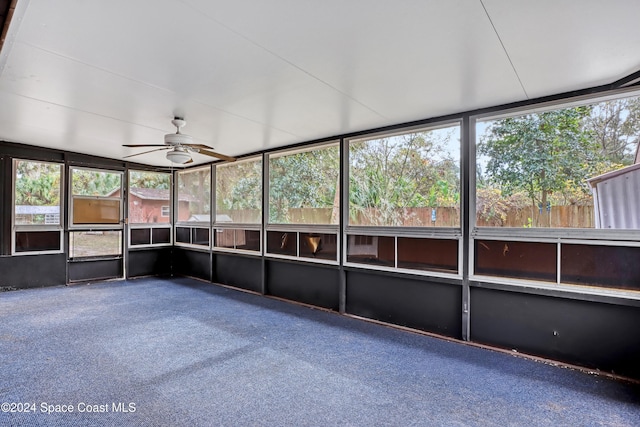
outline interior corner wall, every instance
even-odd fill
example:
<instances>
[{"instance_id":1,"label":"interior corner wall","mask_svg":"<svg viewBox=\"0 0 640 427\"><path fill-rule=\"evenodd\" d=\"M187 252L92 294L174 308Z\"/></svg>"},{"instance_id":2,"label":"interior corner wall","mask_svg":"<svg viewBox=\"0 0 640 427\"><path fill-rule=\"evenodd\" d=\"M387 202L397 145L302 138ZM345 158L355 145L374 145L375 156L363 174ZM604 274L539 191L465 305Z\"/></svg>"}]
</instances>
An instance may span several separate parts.
<instances>
[{"instance_id":1,"label":"interior corner wall","mask_svg":"<svg viewBox=\"0 0 640 427\"><path fill-rule=\"evenodd\" d=\"M173 253L173 274L196 278L208 281L211 281L212 277L212 273L211 268L212 264L211 259L211 252L199 250L194 250L187 248L179 247L175 247Z\"/></svg>"},{"instance_id":2,"label":"interior corner wall","mask_svg":"<svg viewBox=\"0 0 640 427\"><path fill-rule=\"evenodd\" d=\"M0 290L40 287L62 285L72 282L116 278L122 277L124 259L128 258L127 277L134 277L152 275L170 274L172 263L171 247L155 247L142 250L136 249L125 252L123 256L105 259L68 260L68 230L65 223L64 239L65 243L63 253L55 254L30 254L12 255L11 243L12 229L13 159L20 159L65 164L65 177L69 166L79 165L104 169L126 171L128 167L144 170L146 166L81 154L0 141ZM63 194L69 193L66 185L63 189Z\"/></svg>"},{"instance_id":3,"label":"interior corner wall","mask_svg":"<svg viewBox=\"0 0 640 427\"><path fill-rule=\"evenodd\" d=\"M172 267L173 247L160 247L156 248L129 250L126 268L126 272L127 278L150 276L166 276L172 274Z\"/></svg>"}]
</instances>

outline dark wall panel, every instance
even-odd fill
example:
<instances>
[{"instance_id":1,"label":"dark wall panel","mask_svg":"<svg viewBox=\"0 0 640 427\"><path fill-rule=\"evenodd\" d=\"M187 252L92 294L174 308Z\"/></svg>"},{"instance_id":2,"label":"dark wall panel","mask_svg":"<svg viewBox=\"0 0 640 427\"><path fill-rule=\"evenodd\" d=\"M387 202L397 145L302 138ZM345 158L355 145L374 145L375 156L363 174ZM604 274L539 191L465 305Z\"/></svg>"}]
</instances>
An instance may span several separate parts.
<instances>
[{"instance_id":1,"label":"dark wall panel","mask_svg":"<svg viewBox=\"0 0 640 427\"><path fill-rule=\"evenodd\" d=\"M204 252L175 247L173 251L174 255L173 260L173 271L175 275L182 275L199 278L207 281L211 280L211 258L209 252Z\"/></svg>"},{"instance_id":2,"label":"dark wall panel","mask_svg":"<svg viewBox=\"0 0 640 427\"><path fill-rule=\"evenodd\" d=\"M268 260L266 267L266 293L275 296L337 311L339 307L339 271L337 267L326 267L299 263Z\"/></svg>"},{"instance_id":3,"label":"dark wall panel","mask_svg":"<svg viewBox=\"0 0 640 427\"><path fill-rule=\"evenodd\" d=\"M69 282L87 281L108 279L119 278L123 277L123 259L106 259L104 260L86 260L69 262Z\"/></svg>"},{"instance_id":4,"label":"dark wall panel","mask_svg":"<svg viewBox=\"0 0 640 427\"><path fill-rule=\"evenodd\" d=\"M171 274L172 257L171 248L166 247L163 248L129 251L128 257L127 274L128 277L134 277L154 275L167 275Z\"/></svg>"},{"instance_id":5,"label":"dark wall panel","mask_svg":"<svg viewBox=\"0 0 640 427\"><path fill-rule=\"evenodd\" d=\"M66 284L66 254L52 254L50 255L31 255L7 257L0 257L0 288L16 289L62 285Z\"/></svg>"},{"instance_id":6,"label":"dark wall panel","mask_svg":"<svg viewBox=\"0 0 640 427\"><path fill-rule=\"evenodd\" d=\"M431 278L418 279L399 277L371 272L362 272L350 270L347 273L346 302L346 312L351 314L434 333L461 339L462 323L461 307L462 303L462 286L454 284L445 284L433 282Z\"/></svg>"},{"instance_id":7,"label":"dark wall panel","mask_svg":"<svg viewBox=\"0 0 640 427\"><path fill-rule=\"evenodd\" d=\"M640 335L637 330L640 323L640 308L603 303L480 288L471 288L471 340L482 343L544 357L640 379Z\"/></svg>"},{"instance_id":8,"label":"dark wall panel","mask_svg":"<svg viewBox=\"0 0 640 427\"><path fill-rule=\"evenodd\" d=\"M213 282L219 283L236 287L257 292L261 292L262 274L262 259L244 256L221 254L214 254L213 266L214 270Z\"/></svg>"}]
</instances>

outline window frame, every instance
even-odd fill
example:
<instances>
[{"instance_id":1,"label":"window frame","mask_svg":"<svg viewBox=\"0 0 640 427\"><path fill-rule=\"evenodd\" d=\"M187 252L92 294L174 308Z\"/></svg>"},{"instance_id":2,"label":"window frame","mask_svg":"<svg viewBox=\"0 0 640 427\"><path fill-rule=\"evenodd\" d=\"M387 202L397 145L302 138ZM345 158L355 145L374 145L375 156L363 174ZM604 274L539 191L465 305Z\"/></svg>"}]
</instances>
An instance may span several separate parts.
<instances>
[{"instance_id":1,"label":"window frame","mask_svg":"<svg viewBox=\"0 0 640 427\"><path fill-rule=\"evenodd\" d=\"M451 119L400 128L389 131L383 131L368 133L344 139L342 147L343 156L342 173L343 192L342 203L346 204L343 213L342 221L344 229L341 241L342 264L347 267L429 277L462 280L463 276L464 250L463 246L463 205L465 201L464 185L465 173L463 169L464 144L463 129L464 121L462 116ZM460 130L458 161L460 172L459 180L460 184L459 223L457 227L406 226L354 225L350 223L350 171L351 167L350 156L350 143L396 136L412 133L442 129L457 126ZM457 272L441 272L432 270L412 269L398 267L397 242L402 237L456 240L458 248L457 253ZM362 235L376 237L392 237L394 241L394 248L395 254L394 267L352 262L348 261L348 241L350 235Z\"/></svg>"},{"instance_id":2,"label":"window frame","mask_svg":"<svg viewBox=\"0 0 640 427\"><path fill-rule=\"evenodd\" d=\"M270 160L273 157L284 157L290 155L300 154L334 146L338 148L339 156L342 149L341 141L333 138L332 140L318 143L309 144L302 147L283 149L265 153L263 163L263 167L265 178L264 183L263 208L265 212L263 216L266 220L266 224L267 229L274 227L278 228L285 227L296 227L300 226L311 227L332 227L338 230L340 225L340 218L337 224L333 224L311 223L307 224L293 223L282 223L272 222L269 220L271 207L270 198L270 179L271 175ZM338 173L340 178L340 162L338 165ZM342 203L342 196L338 199L341 206ZM338 185L336 192L340 190ZM341 208L339 205L339 211Z\"/></svg>"},{"instance_id":3,"label":"window frame","mask_svg":"<svg viewBox=\"0 0 640 427\"><path fill-rule=\"evenodd\" d=\"M127 234L127 246L129 250L133 250L154 247L163 247L172 246L174 241L174 237L172 216L173 198L173 185L174 175L170 172L141 170L137 169L129 169L127 182L128 186L127 193L127 215L129 218L130 212L129 206L131 194L130 190L131 172L167 174L169 177L169 196L168 205L161 207L161 217L170 219L165 223L142 223L132 222L127 218L128 231ZM150 236L149 243L132 245L132 230L149 229ZM154 243L153 238L153 229L169 229L169 242L158 243ZM163 217L162 211L166 206L169 211L169 215Z\"/></svg>"},{"instance_id":4,"label":"window frame","mask_svg":"<svg viewBox=\"0 0 640 427\"><path fill-rule=\"evenodd\" d=\"M250 228L256 226L260 226L262 223L264 204L264 192L262 187L262 183L264 174L264 158L261 154L260 156L253 156L242 159L232 163L221 163L213 165L212 182L212 197L214 210L213 221L213 226L217 228ZM257 222L218 222L218 202L217 198L218 168L232 167L239 164L260 161L261 165L260 183L261 181L260 196L261 200L260 207L260 220Z\"/></svg>"},{"instance_id":5,"label":"window frame","mask_svg":"<svg viewBox=\"0 0 640 427\"><path fill-rule=\"evenodd\" d=\"M274 224L265 229L264 236L262 239L262 250L265 258L276 259L282 259L295 260L303 262L332 265L339 265L342 243L342 239L338 229L333 226L323 225L290 224L286 225ZM300 245L300 235L304 233L321 234L331 234L336 236L336 259L326 259L301 256ZM268 232L292 233L296 235L296 255L288 255L269 252L268 247Z\"/></svg>"},{"instance_id":6,"label":"window frame","mask_svg":"<svg viewBox=\"0 0 640 427\"><path fill-rule=\"evenodd\" d=\"M404 135L414 133L434 131L453 127L457 126L460 130L460 139L458 149L458 166L460 170L460 174L459 178L460 184L459 193L460 191L459 216L459 225L455 227L408 226L364 225L352 224L348 214L350 210L350 202L346 209L345 229L368 228L401 229L456 230L461 230L462 226L462 204L464 199L463 188L463 182L464 172L462 167L463 145L462 139L463 123L462 117L448 120L400 128L392 131L383 131L365 134L350 138L345 138L344 143L344 160L345 192L348 196L350 192L350 176L351 172L350 153L350 144L360 142ZM346 201L350 200L347 196Z\"/></svg>"},{"instance_id":7,"label":"window frame","mask_svg":"<svg viewBox=\"0 0 640 427\"><path fill-rule=\"evenodd\" d=\"M212 231L212 227L207 225L199 225L194 223L180 224L176 223L172 229L172 235L173 245L179 247L183 247L187 248L203 250L209 252L212 248L212 238L213 234ZM208 245L202 245L193 243L193 234L195 229L202 230L208 230L209 236L209 240ZM176 236L179 228L185 228L189 230L189 243L184 242L180 242ZM139 245L134 247L140 247Z\"/></svg>"},{"instance_id":8,"label":"window frame","mask_svg":"<svg viewBox=\"0 0 640 427\"><path fill-rule=\"evenodd\" d=\"M604 240L640 240L640 229L612 229L540 227L533 228L513 227L499 227L477 226L476 200L477 196L477 145L478 141L477 128L477 123L508 118L529 114L545 112L593 104L636 96L640 97L640 91L636 89L620 89L601 95L584 95L567 99L554 100L533 105L512 108L484 113L470 116L469 123L470 140L468 153L469 157L469 185L470 189L469 202L472 209L469 210L469 225L472 236L493 236L505 234L509 229L509 237L516 236L524 238L552 236L559 238L585 238Z\"/></svg>"},{"instance_id":9,"label":"window frame","mask_svg":"<svg viewBox=\"0 0 640 427\"><path fill-rule=\"evenodd\" d=\"M174 173L173 182L174 191L172 196L172 202L174 217L173 225L174 229L179 226L183 227L200 228L207 227L211 228L213 217L212 213L215 209L214 200L215 195L213 186L215 173L215 169L212 164L201 166L197 166L192 168L176 170ZM209 221L197 221L179 220L180 211L179 210L179 200L180 196L179 185L179 173L194 173L195 171L209 169L209 195L210 199L209 208ZM174 237L173 241L176 242L174 230Z\"/></svg>"},{"instance_id":10,"label":"window frame","mask_svg":"<svg viewBox=\"0 0 640 427\"><path fill-rule=\"evenodd\" d=\"M564 244L624 247L640 247L640 229L553 228L491 227L477 226L476 198L477 192L476 172L477 168L477 122L495 120L533 113L538 113L593 104L619 99L640 96L640 91L636 88L624 88L597 95L591 94L505 109L492 109L491 111L469 116L469 146L467 152L469 159L469 195L468 199L470 208L468 212L469 234L469 250L467 267L471 286L480 287L513 289L514 288L538 290L553 293L584 295L595 297L612 297L618 299L640 300L640 290L634 290L563 282L561 277L562 271L561 249ZM557 247L556 282L482 275L475 272L475 240L498 240L520 242L547 243L555 243Z\"/></svg>"},{"instance_id":11,"label":"window frame","mask_svg":"<svg viewBox=\"0 0 640 427\"><path fill-rule=\"evenodd\" d=\"M98 260L102 260L123 259L125 251L124 244L124 229L69 229L68 233L69 235L69 245L68 262L77 262ZM90 233L93 232L115 232L120 234L119 239L119 249L120 253L116 254L105 254L81 256L73 256L72 249L73 244L72 241L73 240L72 235L76 233Z\"/></svg>"},{"instance_id":12,"label":"window frame","mask_svg":"<svg viewBox=\"0 0 640 427\"><path fill-rule=\"evenodd\" d=\"M301 262L330 265L339 265L342 245L342 238L340 234L340 216L337 224L310 224L288 223L273 223L269 222L270 202L270 160L272 156L280 157L317 150L334 146L338 148L339 158L341 158L343 148L341 140L332 139L327 141L305 145L301 147L278 150L264 154L263 167L264 174L263 205L265 222L262 234L262 253L265 258L272 259L295 260ZM300 236L304 233L331 234L336 236L336 259L323 259L301 256L300 251ZM296 237L296 255L279 254L268 251L268 235L271 232L293 233ZM339 211L342 211L343 196L339 196ZM338 164L338 178L342 179L340 162ZM335 190L340 192L340 184Z\"/></svg>"},{"instance_id":13,"label":"window frame","mask_svg":"<svg viewBox=\"0 0 640 427\"><path fill-rule=\"evenodd\" d=\"M263 230L263 222L265 206L265 192L263 187L265 172L265 155L259 155L257 156L250 156L237 161L233 163L223 163L213 164L212 179L212 196L213 206L212 211L216 213L213 216L212 233L210 238L211 248L213 252L226 253L235 253L258 256L264 255L263 244L265 234ZM233 165L252 162L260 161L261 166L260 180L261 188L259 189L261 201L260 206L260 221L254 223L238 222L218 222L218 202L217 198L218 170L219 167L233 167ZM257 251L217 246L217 242L218 230L230 230L236 230L258 231L260 235L259 250Z\"/></svg>"},{"instance_id":14,"label":"window frame","mask_svg":"<svg viewBox=\"0 0 640 427\"><path fill-rule=\"evenodd\" d=\"M234 224L237 226L214 226L212 230L212 252L229 253L235 253L259 256L263 256L263 237L262 226L258 224ZM251 231L257 231L259 234L259 250L256 251L252 250L225 247L217 246L218 241L217 238L219 230L230 230L234 230Z\"/></svg>"},{"instance_id":15,"label":"window frame","mask_svg":"<svg viewBox=\"0 0 640 427\"><path fill-rule=\"evenodd\" d=\"M353 226L346 230L345 228L344 236L342 240L342 261L344 266L365 269L408 274L412 275L454 279L462 280L463 276L463 238L461 230L452 233L447 230L430 230L432 233L426 233L422 230L410 227L400 230L389 227ZM409 238L457 241L457 272L440 272L435 270L425 269L413 269L402 267L398 267L398 238ZM389 237L394 239L394 249L395 255L393 267L348 261L348 244L349 236L355 236L357 235L361 236L382 237Z\"/></svg>"},{"instance_id":16,"label":"window frame","mask_svg":"<svg viewBox=\"0 0 640 427\"><path fill-rule=\"evenodd\" d=\"M95 168L82 166L72 166L69 166L69 194L68 231L90 231L94 230L107 231L124 230L124 205L126 200L124 196L125 171L114 169ZM82 170L116 174L120 175L120 197L93 196L76 196L73 193L73 170ZM116 224L101 224L97 223L93 224L76 224L73 217L74 199L77 197L78 199L99 200L108 200L119 201L119 222Z\"/></svg>"},{"instance_id":17,"label":"window frame","mask_svg":"<svg viewBox=\"0 0 640 427\"><path fill-rule=\"evenodd\" d=\"M46 161L23 158L12 158L12 175L11 208L11 256L17 256L30 255L57 254L64 253L64 225L63 220L65 213L65 196L64 192L65 184L65 164L61 162L51 161ZM53 165L58 165L60 172L59 197L59 224L16 224L16 198L17 166L18 162L24 162L41 163ZM59 249L55 250L16 251L17 238L16 234L22 232L58 232L59 236Z\"/></svg>"}]
</instances>

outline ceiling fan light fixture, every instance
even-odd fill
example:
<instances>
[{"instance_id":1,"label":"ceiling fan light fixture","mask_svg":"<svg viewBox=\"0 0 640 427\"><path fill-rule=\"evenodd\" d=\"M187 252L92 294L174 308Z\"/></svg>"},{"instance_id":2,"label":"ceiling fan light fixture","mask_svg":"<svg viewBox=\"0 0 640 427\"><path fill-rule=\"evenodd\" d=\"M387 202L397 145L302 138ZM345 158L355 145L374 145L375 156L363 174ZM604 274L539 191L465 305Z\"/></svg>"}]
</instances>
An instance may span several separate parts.
<instances>
[{"instance_id":1,"label":"ceiling fan light fixture","mask_svg":"<svg viewBox=\"0 0 640 427\"><path fill-rule=\"evenodd\" d=\"M176 148L167 152L166 157L171 162L179 164L183 164L191 160L190 154L183 149Z\"/></svg>"}]
</instances>

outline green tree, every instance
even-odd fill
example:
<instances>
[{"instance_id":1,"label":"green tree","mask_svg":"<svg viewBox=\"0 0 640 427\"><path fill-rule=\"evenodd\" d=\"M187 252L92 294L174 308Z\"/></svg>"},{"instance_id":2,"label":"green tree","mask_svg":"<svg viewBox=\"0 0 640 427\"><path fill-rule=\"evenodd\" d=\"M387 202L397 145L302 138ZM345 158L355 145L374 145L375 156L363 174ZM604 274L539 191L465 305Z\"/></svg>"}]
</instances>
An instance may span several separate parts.
<instances>
[{"instance_id":1,"label":"green tree","mask_svg":"<svg viewBox=\"0 0 640 427\"><path fill-rule=\"evenodd\" d=\"M454 140L455 151L459 149L459 138L454 135L452 130L445 132L419 132L367 141L352 142L349 149L350 163L349 177L350 215L353 221L357 223L361 217L365 223L376 225L404 225L407 220L406 208L441 207L458 207L460 196L459 165L451 148L446 148Z\"/></svg>"},{"instance_id":2,"label":"green tree","mask_svg":"<svg viewBox=\"0 0 640 427\"><path fill-rule=\"evenodd\" d=\"M72 189L73 195L82 196L106 196L121 188L121 174L116 172L109 172L96 170L80 169L72 169Z\"/></svg>"},{"instance_id":3,"label":"green tree","mask_svg":"<svg viewBox=\"0 0 640 427\"><path fill-rule=\"evenodd\" d=\"M56 206L60 204L60 196L61 170L60 165L29 161L19 161L16 167L15 200L15 205L48 206Z\"/></svg>"},{"instance_id":4,"label":"green tree","mask_svg":"<svg viewBox=\"0 0 640 427\"><path fill-rule=\"evenodd\" d=\"M638 143L640 139L640 97L634 97L603 102L594 106L591 114L587 120L588 128L599 145L601 154L611 162L623 165L633 164Z\"/></svg>"},{"instance_id":5,"label":"green tree","mask_svg":"<svg viewBox=\"0 0 640 427\"><path fill-rule=\"evenodd\" d=\"M601 165L607 161L590 129L586 125L594 107L583 106L568 109L537 113L494 121L490 126L478 146L478 153L489 158L485 170L488 183L508 197L522 191L527 194L531 202L532 212L536 212L540 215L532 215L535 226L550 226L547 204L551 202L550 197L556 193L581 192L588 195L589 191L585 180L594 175Z\"/></svg>"},{"instance_id":6,"label":"green tree","mask_svg":"<svg viewBox=\"0 0 640 427\"><path fill-rule=\"evenodd\" d=\"M269 166L269 219L271 223L287 223L291 221L288 209L295 208L335 208L339 198L337 193L339 174L339 149L337 145L271 158Z\"/></svg>"},{"instance_id":7,"label":"green tree","mask_svg":"<svg viewBox=\"0 0 640 427\"><path fill-rule=\"evenodd\" d=\"M180 202L185 201L189 202L189 216L196 214L199 215L206 215L210 214L211 195L211 175L209 166L204 168L182 171L178 172L178 196Z\"/></svg>"},{"instance_id":8,"label":"green tree","mask_svg":"<svg viewBox=\"0 0 640 427\"><path fill-rule=\"evenodd\" d=\"M129 177L129 188L144 188L168 190L170 189L170 174L165 173L141 171L131 171Z\"/></svg>"},{"instance_id":9,"label":"green tree","mask_svg":"<svg viewBox=\"0 0 640 427\"><path fill-rule=\"evenodd\" d=\"M248 223L261 223L262 184L262 160L253 160L253 161L234 163L226 165L216 168L216 205L217 213L228 213L234 221ZM241 211L241 215L233 211Z\"/></svg>"}]
</instances>

